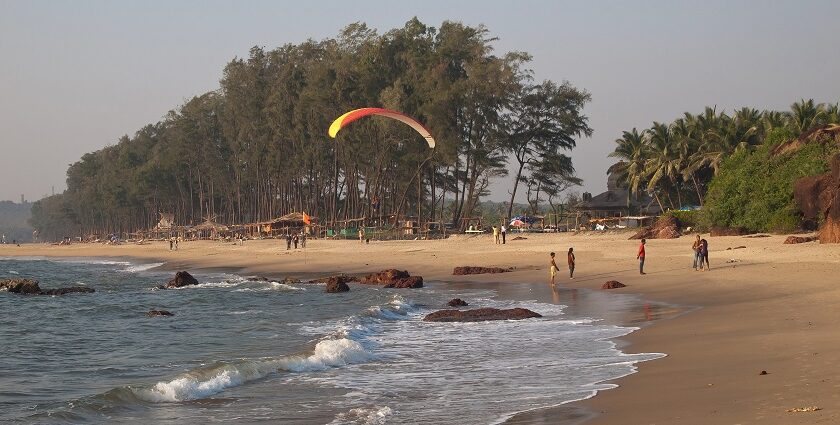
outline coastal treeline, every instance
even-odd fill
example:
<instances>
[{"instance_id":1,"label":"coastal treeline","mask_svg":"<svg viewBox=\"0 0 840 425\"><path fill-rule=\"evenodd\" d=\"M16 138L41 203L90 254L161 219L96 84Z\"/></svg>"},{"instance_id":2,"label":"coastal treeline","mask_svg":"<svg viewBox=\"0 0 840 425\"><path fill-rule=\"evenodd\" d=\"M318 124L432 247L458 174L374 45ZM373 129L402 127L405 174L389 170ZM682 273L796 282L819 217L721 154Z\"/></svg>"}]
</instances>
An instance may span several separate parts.
<instances>
[{"instance_id":1,"label":"coastal treeline","mask_svg":"<svg viewBox=\"0 0 840 425\"><path fill-rule=\"evenodd\" d=\"M486 28L446 21L437 29L415 19L381 35L360 22L347 26L336 38L285 45L274 49L252 48L247 58L235 58L225 66L219 89L194 98L114 145L86 154L67 170L67 191L34 204L32 224L47 238L96 233L125 233L148 228L157 222L159 212L174 213L177 224L195 224L210 216L226 224L256 222L303 210L324 225L364 217L369 219L411 215L423 221L461 222L460 218L471 216L493 177L505 175L511 163L517 172L516 185L540 179L540 191L553 192L575 182L572 162L564 152L575 147L578 139L593 133L582 110L591 95L567 82L534 81L527 65L531 58L526 52L494 53L492 36ZM348 110L370 106L399 110L425 123L439 144L432 151L411 128L388 119L371 118L358 121L332 141L326 133L331 121Z\"/></svg>"},{"instance_id":2,"label":"coastal treeline","mask_svg":"<svg viewBox=\"0 0 840 425\"><path fill-rule=\"evenodd\" d=\"M785 155L777 155L771 150L777 145L797 139L805 140L818 130L840 123L838 104L817 103L810 99L793 103L788 111L761 110L745 107L728 114L710 107L698 114L686 113L669 123L654 122L650 128L624 131L610 156L619 159L607 172L617 173L628 188L629 196L636 196L643 192L650 194L663 210L702 206L701 220L708 226L735 226L764 231L792 231L798 224L798 212L793 202L793 183L795 179L825 171L827 160L837 144L815 144Z\"/></svg>"}]
</instances>

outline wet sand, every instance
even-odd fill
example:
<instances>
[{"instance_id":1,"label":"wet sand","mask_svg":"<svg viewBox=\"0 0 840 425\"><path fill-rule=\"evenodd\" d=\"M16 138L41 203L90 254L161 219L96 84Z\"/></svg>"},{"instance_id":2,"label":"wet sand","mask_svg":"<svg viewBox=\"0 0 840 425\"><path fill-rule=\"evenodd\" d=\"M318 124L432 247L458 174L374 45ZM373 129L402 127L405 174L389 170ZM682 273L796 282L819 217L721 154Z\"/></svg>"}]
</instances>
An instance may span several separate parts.
<instances>
[{"instance_id":1,"label":"wet sand","mask_svg":"<svg viewBox=\"0 0 840 425\"><path fill-rule=\"evenodd\" d=\"M783 245L784 236L761 238L725 237L709 238L712 272L691 271L691 238L649 241L645 277L638 274L635 255L638 242L627 240L627 233L572 235L523 235L528 238L493 246L490 236L457 236L446 240L373 242L365 246L356 241L310 241L307 250L288 251L276 240L246 241L244 246L210 241L181 243L179 251L168 251L168 243L110 246L96 244L0 246L0 256L120 257L167 262L167 269L219 267L275 277L325 275L341 272L362 274L394 266L448 284L492 286L504 297L521 296L564 303L575 291L552 291L547 284L548 251L557 251L561 270L557 280L563 288L590 290L602 297L616 293L640 295L641 311L620 317L603 318L634 326L653 318L673 315L677 310L649 306L674 305L688 312L643 328L623 339L625 352L667 352L667 357L637 365L640 372L615 381L619 388L602 392L591 399L554 408L523 413L511 419L511 423L675 424L745 423L784 424L840 423L840 379L834 366L840 362L840 339L835 329L840 317L840 288L837 284L840 270L840 245ZM451 276L453 266L516 267L516 272L497 275ZM564 255L569 246L574 246L578 261L575 281L564 274ZM598 289L605 280L620 280L628 287L603 292ZM591 311L598 318L597 301L571 304ZM817 412L793 413L789 408L819 406Z\"/></svg>"}]
</instances>

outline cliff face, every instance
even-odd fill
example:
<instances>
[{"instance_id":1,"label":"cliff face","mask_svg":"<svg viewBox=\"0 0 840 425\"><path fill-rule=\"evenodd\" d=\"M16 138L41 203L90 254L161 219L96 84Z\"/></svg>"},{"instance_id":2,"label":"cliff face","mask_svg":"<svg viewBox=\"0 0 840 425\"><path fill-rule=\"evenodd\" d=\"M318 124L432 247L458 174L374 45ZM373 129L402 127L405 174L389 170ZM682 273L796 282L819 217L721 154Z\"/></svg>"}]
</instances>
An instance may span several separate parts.
<instances>
[{"instance_id":1,"label":"cliff face","mask_svg":"<svg viewBox=\"0 0 840 425\"><path fill-rule=\"evenodd\" d=\"M820 243L840 243L840 154L835 154L830 161L830 171L820 175L801 178L795 182L794 191L794 198L804 218L805 226L815 228L817 223L822 219L822 223L819 227L819 237ZM827 133L840 143L840 127L834 126L833 131Z\"/></svg>"}]
</instances>

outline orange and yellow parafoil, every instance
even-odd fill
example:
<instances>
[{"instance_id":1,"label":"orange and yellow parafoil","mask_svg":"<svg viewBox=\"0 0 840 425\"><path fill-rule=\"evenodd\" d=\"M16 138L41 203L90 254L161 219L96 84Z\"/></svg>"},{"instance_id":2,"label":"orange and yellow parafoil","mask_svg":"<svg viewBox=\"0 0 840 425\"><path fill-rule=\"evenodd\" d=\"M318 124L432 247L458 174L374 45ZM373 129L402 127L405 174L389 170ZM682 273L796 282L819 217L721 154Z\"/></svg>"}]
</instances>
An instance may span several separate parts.
<instances>
[{"instance_id":1,"label":"orange and yellow parafoil","mask_svg":"<svg viewBox=\"0 0 840 425\"><path fill-rule=\"evenodd\" d=\"M384 116L390 118L395 119L408 125L423 136L426 140L430 148L435 148L435 140L427 129L421 124L415 120L399 112L381 108L362 108L350 111L340 116L330 125L328 133L330 137L335 138L340 130L355 120L371 115Z\"/></svg>"}]
</instances>

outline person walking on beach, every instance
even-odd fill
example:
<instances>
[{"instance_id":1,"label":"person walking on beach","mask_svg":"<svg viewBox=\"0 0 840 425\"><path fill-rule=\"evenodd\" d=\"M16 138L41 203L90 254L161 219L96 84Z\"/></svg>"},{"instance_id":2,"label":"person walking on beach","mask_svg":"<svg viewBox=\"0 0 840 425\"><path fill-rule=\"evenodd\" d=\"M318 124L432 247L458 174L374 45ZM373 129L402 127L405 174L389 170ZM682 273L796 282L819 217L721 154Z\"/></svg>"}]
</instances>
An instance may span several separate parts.
<instances>
[{"instance_id":1,"label":"person walking on beach","mask_svg":"<svg viewBox=\"0 0 840 425\"><path fill-rule=\"evenodd\" d=\"M287 251L291 249L292 238L290 234L287 234L286 237Z\"/></svg>"},{"instance_id":2,"label":"person walking on beach","mask_svg":"<svg viewBox=\"0 0 840 425\"><path fill-rule=\"evenodd\" d=\"M169 242L169 249L171 252L174 248L174 241L172 237L170 237Z\"/></svg>"},{"instance_id":3,"label":"person walking on beach","mask_svg":"<svg viewBox=\"0 0 840 425\"><path fill-rule=\"evenodd\" d=\"M703 239L701 240L700 255L700 268L702 271L704 262L706 267L706 271L709 271L710 269L708 253L708 244L707 240Z\"/></svg>"},{"instance_id":4,"label":"person walking on beach","mask_svg":"<svg viewBox=\"0 0 840 425\"><path fill-rule=\"evenodd\" d=\"M306 233L302 233L300 238L301 248L306 248L306 244L307 238Z\"/></svg>"},{"instance_id":5,"label":"person walking on beach","mask_svg":"<svg viewBox=\"0 0 840 425\"><path fill-rule=\"evenodd\" d=\"M641 239L641 241L638 252L637 257L639 261L639 267L640 275L645 275L644 269L645 257L645 249L646 239Z\"/></svg>"},{"instance_id":6,"label":"person walking on beach","mask_svg":"<svg viewBox=\"0 0 840 425\"><path fill-rule=\"evenodd\" d=\"M502 244L506 244L506 226L503 224L502 223L501 230L501 238Z\"/></svg>"},{"instance_id":7,"label":"person walking on beach","mask_svg":"<svg viewBox=\"0 0 840 425\"><path fill-rule=\"evenodd\" d=\"M558 271L558 268L555 261L555 253L551 251L550 256L550 284L553 288L555 285L555 278Z\"/></svg>"},{"instance_id":8,"label":"person walking on beach","mask_svg":"<svg viewBox=\"0 0 840 425\"><path fill-rule=\"evenodd\" d=\"M495 226L492 226L493 236L494 240L494 244L500 244L500 239L499 228Z\"/></svg>"},{"instance_id":9,"label":"person walking on beach","mask_svg":"<svg viewBox=\"0 0 840 425\"><path fill-rule=\"evenodd\" d=\"M177 236L174 239L174 246L175 250L178 250L178 246L179 240Z\"/></svg>"},{"instance_id":10,"label":"person walking on beach","mask_svg":"<svg viewBox=\"0 0 840 425\"><path fill-rule=\"evenodd\" d=\"M697 234L694 243L693 241L692 249L694 253L694 257L693 268L697 271L698 269L702 269L701 238L700 234Z\"/></svg>"},{"instance_id":11,"label":"person walking on beach","mask_svg":"<svg viewBox=\"0 0 840 425\"><path fill-rule=\"evenodd\" d=\"M360 243L364 243L365 241L365 231L364 227L360 227L358 233Z\"/></svg>"},{"instance_id":12,"label":"person walking on beach","mask_svg":"<svg viewBox=\"0 0 840 425\"><path fill-rule=\"evenodd\" d=\"M575 256L573 252L573 248L571 246L568 251L567 258L569 269L569 271L570 279L574 279L573 275L575 267Z\"/></svg>"},{"instance_id":13,"label":"person walking on beach","mask_svg":"<svg viewBox=\"0 0 840 425\"><path fill-rule=\"evenodd\" d=\"M296 249L298 249L299 240L299 236L297 235L296 234L293 238L293 242L295 250Z\"/></svg>"}]
</instances>

